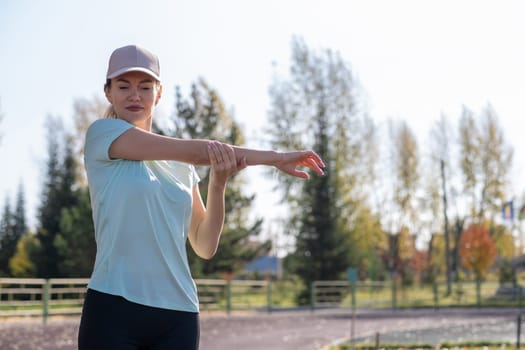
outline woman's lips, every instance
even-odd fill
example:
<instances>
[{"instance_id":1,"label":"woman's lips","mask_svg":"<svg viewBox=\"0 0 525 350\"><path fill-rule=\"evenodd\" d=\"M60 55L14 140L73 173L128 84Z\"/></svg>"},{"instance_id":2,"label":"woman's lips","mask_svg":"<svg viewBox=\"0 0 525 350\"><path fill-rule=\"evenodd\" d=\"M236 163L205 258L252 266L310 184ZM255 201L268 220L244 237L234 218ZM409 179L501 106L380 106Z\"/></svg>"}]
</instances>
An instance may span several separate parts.
<instances>
[{"instance_id":1,"label":"woman's lips","mask_svg":"<svg viewBox=\"0 0 525 350\"><path fill-rule=\"evenodd\" d=\"M126 109L133 112L140 111L143 109L142 107L138 106L129 106L131 107L126 107Z\"/></svg>"}]
</instances>

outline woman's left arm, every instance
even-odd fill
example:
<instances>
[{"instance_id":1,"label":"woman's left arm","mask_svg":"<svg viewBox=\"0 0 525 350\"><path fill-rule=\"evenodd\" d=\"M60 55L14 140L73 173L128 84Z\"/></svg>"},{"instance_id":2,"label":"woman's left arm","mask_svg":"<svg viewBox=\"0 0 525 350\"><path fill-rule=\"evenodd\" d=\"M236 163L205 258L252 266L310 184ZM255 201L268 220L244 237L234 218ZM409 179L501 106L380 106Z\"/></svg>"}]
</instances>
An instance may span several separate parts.
<instances>
[{"instance_id":1,"label":"woman's left arm","mask_svg":"<svg viewBox=\"0 0 525 350\"><path fill-rule=\"evenodd\" d=\"M205 259L210 259L215 255L223 227L225 214L225 190L228 179L234 174L247 166L245 157L237 164L235 152L233 148L227 144L215 143L210 143L208 147L208 151L211 169L210 174L206 206L205 207L197 184L193 187L193 193L192 215L190 225L189 238L191 246L198 256Z\"/></svg>"}]
</instances>

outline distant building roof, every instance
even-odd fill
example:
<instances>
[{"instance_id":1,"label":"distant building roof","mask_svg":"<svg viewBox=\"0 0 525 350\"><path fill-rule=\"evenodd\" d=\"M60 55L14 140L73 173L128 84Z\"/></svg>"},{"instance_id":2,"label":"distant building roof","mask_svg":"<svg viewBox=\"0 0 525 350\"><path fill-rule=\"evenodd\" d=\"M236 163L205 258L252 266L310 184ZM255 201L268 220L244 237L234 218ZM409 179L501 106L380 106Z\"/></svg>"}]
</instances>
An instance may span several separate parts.
<instances>
[{"instance_id":1,"label":"distant building roof","mask_svg":"<svg viewBox=\"0 0 525 350\"><path fill-rule=\"evenodd\" d=\"M281 267L281 261L278 257L270 256L262 256L248 263L245 267L245 271L252 272L269 272L276 275L280 275L282 270Z\"/></svg>"}]
</instances>

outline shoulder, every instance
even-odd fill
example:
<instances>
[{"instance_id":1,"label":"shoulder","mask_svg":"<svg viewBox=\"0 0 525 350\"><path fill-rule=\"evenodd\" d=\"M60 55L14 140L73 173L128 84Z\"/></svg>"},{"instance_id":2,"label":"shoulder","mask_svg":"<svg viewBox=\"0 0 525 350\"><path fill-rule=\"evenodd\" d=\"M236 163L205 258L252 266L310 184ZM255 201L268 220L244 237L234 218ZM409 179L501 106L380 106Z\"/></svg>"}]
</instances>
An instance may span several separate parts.
<instances>
[{"instance_id":1,"label":"shoulder","mask_svg":"<svg viewBox=\"0 0 525 350\"><path fill-rule=\"evenodd\" d=\"M87 133L89 134L109 130L121 129L125 129L133 127L133 125L121 119L113 118L102 118L104 119L99 119L93 122L88 128Z\"/></svg>"},{"instance_id":2,"label":"shoulder","mask_svg":"<svg viewBox=\"0 0 525 350\"><path fill-rule=\"evenodd\" d=\"M107 118L105 119L100 119L95 121L89 126L85 136L84 154L87 160L109 160L108 150L113 141L129 129L135 127L131 124L121 119L111 119Z\"/></svg>"},{"instance_id":3,"label":"shoulder","mask_svg":"<svg viewBox=\"0 0 525 350\"><path fill-rule=\"evenodd\" d=\"M88 128L86 134L86 144L94 141L99 142L102 140L107 139L113 140L129 129L134 127L133 125L121 119L103 118L105 119L99 119L93 122Z\"/></svg>"}]
</instances>

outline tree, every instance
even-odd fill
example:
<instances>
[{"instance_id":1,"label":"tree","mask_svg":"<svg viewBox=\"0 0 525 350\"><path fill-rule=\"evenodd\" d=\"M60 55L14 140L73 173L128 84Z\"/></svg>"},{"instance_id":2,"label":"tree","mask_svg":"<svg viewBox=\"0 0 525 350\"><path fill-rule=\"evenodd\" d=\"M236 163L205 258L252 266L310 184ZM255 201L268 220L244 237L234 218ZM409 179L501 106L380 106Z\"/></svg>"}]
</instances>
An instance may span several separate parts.
<instances>
[{"instance_id":1,"label":"tree","mask_svg":"<svg viewBox=\"0 0 525 350\"><path fill-rule=\"evenodd\" d=\"M393 198L399 209L399 221L402 226L407 226L411 231L415 228L414 224L418 222L415 198L418 189L419 181L419 160L417 140L408 125L404 121L398 124L393 127L393 160L394 194Z\"/></svg>"},{"instance_id":2,"label":"tree","mask_svg":"<svg viewBox=\"0 0 525 350\"><path fill-rule=\"evenodd\" d=\"M479 143L481 151L480 165L481 185L480 193L479 214L479 218L488 218L493 222L496 215L500 214L501 203L508 197L508 190L510 182L509 178L513 155L513 149L505 143L503 132L498 122L497 114L491 105L487 105L482 112L481 119L482 123L481 136Z\"/></svg>"},{"instance_id":3,"label":"tree","mask_svg":"<svg viewBox=\"0 0 525 350\"><path fill-rule=\"evenodd\" d=\"M346 270L351 262L353 249L352 243L359 239L353 223L364 204L361 191L362 185L368 182L365 173L371 164L364 161L368 143L364 141L373 129L366 114L361 111L357 98L358 84L346 62L336 53L326 50L319 53L309 49L301 39L294 38L292 45L292 60L289 77L276 77L270 88L271 108L269 114L269 142L274 149L288 149L307 148L315 150L326 162L325 176L313 178L305 182L281 176L279 186L289 207L288 231L295 237L296 246L290 257L290 265L307 286L314 280L338 279ZM354 262L366 260L357 258Z\"/></svg>"},{"instance_id":4,"label":"tree","mask_svg":"<svg viewBox=\"0 0 525 350\"><path fill-rule=\"evenodd\" d=\"M90 275L94 264L96 253L96 244L94 236L94 226L92 218L92 211L90 203L89 193L87 188L81 188L76 191L78 199L78 203L71 207L62 209L59 233L55 236L54 245L57 251L58 259L58 271L61 276L74 277L85 277Z\"/></svg>"},{"instance_id":5,"label":"tree","mask_svg":"<svg viewBox=\"0 0 525 350\"><path fill-rule=\"evenodd\" d=\"M413 273L412 268L414 264L413 258L415 253L415 241L407 226L403 226L398 233L388 235L388 251L384 253L383 258L385 261L385 265L388 266L391 274L395 278L398 274L401 278L403 284L407 285L413 283Z\"/></svg>"},{"instance_id":6,"label":"tree","mask_svg":"<svg viewBox=\"0 0 525 350\"><path fill-rule=\"evenodd\" d=\"M473 115L473 112L464 106L462 112L459 123L460 162L460 168L462 172L463 182L463 193L467 196L467 200L470 206L470 217L478 217L478 211L476 208L478 202L477 195L477 190L479 181L478 176L479 160L481 151L478 144L478 140L480 140L480 133Z\"/></svg>"},{"instance_id":7,"label":"tree","mask_svg":"<svg viewBox=\"0 0 525 350\"><path fill-rule=\"evenodd\" d=\"M447 295L451 294L452 272L452 261L450 253L450 229L448 211L449 195L448 184L450 181L451 168L450 151L450 147L452 136L452 130L445 115L442 113L441 117L431 130L431 139L432 143L431 148L431 174L440 174L440 180L436 180L436 175L430 175L433 181L426 181L430 184L430 188L431 218L431 222L440 222L436 218L443 214L443 222L441 226L443 229L445 241L445 273L447 285ZM441 229L436 227L431 232L441 231ZM441 186L436 186L434 185L441 182ZM439 172L436 166L439 164ZM439 187L442 187L440 192Z\"/></svg>"},{"instance_id":8,"label":"tree","mask_svg":"<svg viewBox=\"0 0 525 350\"><path fill-rule=\"evenodd\" d=\"M6 198L4 209L0 223L0 275L6 276L10 275L9 260L15 255L18 242L20 239L27 231L27 226L25 218L25 203L23 186L20 184L18 189L14 211L12 211L8 198Z\"/></svg>"},{"instance_id":9,"label":"tree","mask_svg":"<svg viewBox=\"0 0 525 350\"><path fill-rule=\"evenodd\" d=\"M445 245L444 235L433 233L429 242L428 255L428 269L426 272L425 281L434 283L436 280L437 276L446 271L446 267L445 256L446 252Z\"/></svg>"},{"instance_id":10,"label":"tree","mask_svg":"<svg viewBox=\"0 0 525 350\"><path fill-rule=\"evenodd\" d=\"M198 276L204 275L223 274L230 275L238 271L248 262L259 256L266 254L271 248L270 241L259 241L255 238L260 234L262 226L262 219L256 219L251 222L248 216L250 207L255 199L255 195L246 195L243 190L244 184L241 174L237 174L229 180L225 195L225 223L216 255L213 259L204 261L196 256L192 249L188 249L188 255L193 275ZM203 79L192 85L190 99L183 98L179 88L176 89L176 111L172 119L175 127L175 131L164 130L155 123L155 128L162 133L180 137L214 139L232 144L241 145L245 142L241 130L231 114L226 111L224 104L218 93L207 84ZM209 168L200 170L201 181L199 186L204 202L206 202L209 178Z\"/></svg>"},{"instance_id":11,"label":"tree","mask_svg":"<svg viewBox=\"0 0 525 350\"><path fill-rule=\"evenodd\" d=\"M64 154L61 192L70 194L72 205L62 208L60 212L59 229L53 240L53 245L57 253L57 270L59 275L70 277L86 277L91 273L96 253L96 246L92 216L92 212L87 182L84 176L85 172L81 170L82 159L85 134L90 124L104 114L107 103L98 98L92 99L75 99L73 117L75 128L72 136L66 136L67 142L64 148Z\"/></svg>"},{"instance_id":12,"label":"tree","mask_svg":"<svg viewBox=\"0 0 525 350\"><path fill-rule=\"evenodd\" d=\"M63 133L62 125L59 119L49 118L47 123L48 135L47 139L48 143L48 153L47 168L41 203L38 212L38 223L36 237L39 242L39 249L34 251L31 257L38 269L37 273L39 277L59 277L59 257L54 243L56 235L60 232L60 224L62 209L72 207L76 205L77 201L74 191L77 167L73 149L67 138ZM63 143L59 142L63 139Z\"/></svg>"},{"instance_id":13,"label":"tree","mask_svg":"<svg viewBox=\"0 0 525 350\"><path fill-rule=\"evenodd\" d=\"M481 281L483 279L485 272L493 263L496 256L496 247L493 240L488 231L482 224L471 224L463 234L460 240L460 248L459 250L462 264L465 268L474 272L477 281Z\"/></svg>"},{"instance_id":14,"label":"tree","mask_svg":"<svg viewBox=\"0 0 525 350\"><path fill-rule=\"evenodd\" d=\"M409 261L401 255L400 247L410 241L406 234L413 234L418 228L418 217L416 208L417 202L417 193L419 182L419 162L418 147L416 139L413 133L405 122L391 122L390 127L392 145L391 150L391 157L393 189L394 218L392 220L392 230L390 240L390 249L389 266L393 280L396 278L396 274L400 274L406 284L411 277L407 268Z\"/></svg>"},{"instance_id":15,"label":"tree","mask_svg":"<svg viewBox=\"0 0 525 350\"><path fill-rule=\"evenodd\" d=\"M20 183L18 189L15 206L15 209L13 217L13 223L14 239L17 241L25 234L27 233L28 229L26 218L25 197L25 192L24 187L22 183Z\"/></svg>"},{"instance_id":16,"label":"tree","mask_svg":"<svg viewBox=\"0 0 525 350\"><path fill-rule=\"evenodd\" d=\"M458 214L454 219L452 230L453 235L452 235L454 243L451 250L451 268L454 274L455 280L459 280L459 273L461 262L459 251L461 238L467 218Z\"/></svg>"},{"instance_id":17,"label":"tree","mask_svg":"<svg viewBox=\"0 0 525 350\"><path fill-rule=\"evenodd\" d=\"M0 222L0 276L6 276L8 273L8 264L9 260L13 253L14 248L16 247L16 243L14 241L15 247L12 247L14 233L13 226L13 216L8 198L7 197L4 206L4 208Z\"/></svg>"},{"instance_id":18,"label":"tree","mask_svg":"<svg viewBox=\"0 0 525 350\"><path fill-rule=\"evenodd\" d=\"M351 223L349 223L351 230L351 250L349 251L350 259L349 265L357 268L360 279L381 280L385 278L385 270L381 258L381 254L388 250L388 238L381 226L379 215L373 213L370 208L364 207L360 207L354 217Z\"/></svg>"},{"instance_id":19,"label":"tree","mask_svg":"<svg viewBox=\"0 0 525 350\"><path fill-rule=\"evenodd\" d=\"M73 104L73 117L74 127L72 136L69 141L73 149L79 170L76 174L77 178L75 179L79 187L87 187L87 180L85 177L85 171L83 171L83 150L86 132L91 123L103 116L108 105L107 101L97 97L90 99L76 99Z\"/></svg>"},{"instance_id":20,"label":"tree","mask_svg":"<svg viewBox=\"0 0 525 350\"><path fill-rule=\"evenodd\" d=\"M488 105L482 112L479 125L477 124L471 111L464 107L460 123L460 137L461 153L460 164L463 175L464 191L470 199L471 216L481 222L485 219L493 220L498 213L502 202L506 200L509 181L510 168L512 164L513 150L505 142L501 128L498 123L497 115L492 106Z\"/></svg>"},{"instance_id":21,"label":"tree","mask_svg":"<svg viewBox=\"0 0 525 350\"><path fill-rule=\"evenodd\" d=\"M506 260L510 260L515 257L515 252L516 248L513 235L505 225L490 224L489 232L496 246L498 256Z\"/></svg>"},{"instance_id":22,"label":"tree","mask_svg":"<svg viewBox=\"0 0 525 350\"><path fill-rule=\"evenodd\" d=\"M39 242L35 234L28 232L22 236L18 242L16 247L16 251L12 258L9 261L9 269L12 276L17 277L35 277L37 273L37 268L31 257L35 255L35 252L40 251Z\"/></svg>"}]
</instances>

